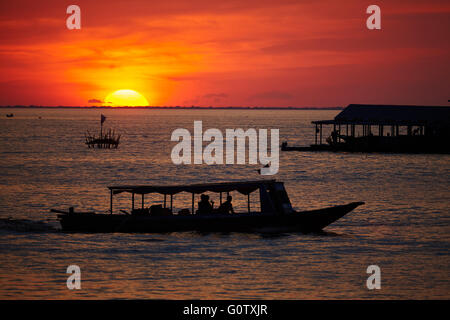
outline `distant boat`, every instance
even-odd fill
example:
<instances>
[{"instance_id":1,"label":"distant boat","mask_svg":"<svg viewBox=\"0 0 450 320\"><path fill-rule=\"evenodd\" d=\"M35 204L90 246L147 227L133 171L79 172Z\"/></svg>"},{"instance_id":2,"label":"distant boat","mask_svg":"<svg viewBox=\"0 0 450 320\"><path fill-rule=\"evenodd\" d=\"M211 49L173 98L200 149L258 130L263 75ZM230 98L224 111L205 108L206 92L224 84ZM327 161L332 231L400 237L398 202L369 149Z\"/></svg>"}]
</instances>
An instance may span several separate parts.
<instances>
[{"instance_id":1,"label":"distant boat","mask_svg":"<svg viewBox=\"0 0 450 320\"><path fill-rule=\"evenodd\" d=\"M120 142L120 135L116 136L115 132L110 129L105 133L103 133L103 124L106 119L105 115L101 115L101 122L100 135L98 136L92 135L88 130L85 134L85 144L90 148L94 148L96 147L100 149L105 148L109 149L112 148L117 149Z\"/></svg>"},{"instance_id":2,"label":"distant boat","mask_svg":"<svg viewBox=\"0 0 450 320\"><path fill-rule=\"evenodd\" d=\"M10 118L15 116L14 115L13 113L9 113L11 114L6 114L6 117Z\"/></svg>"},{"instance_id":3,"label":"distant boat","mask_svg":"<svg viewBox=\"0 0 450 320\"><path fill-rule=\"evenodd\" d=\"M321 230L364 203L356 202L309 211L295 211L292 207L283 183L275 180L264 180L260 181L231 182L187 185L163 186L110 186L110 214L100 214L92 212L74 212L73 207L66 211L52 209L51 212L56 212L63 231L76 232L159 232L194 231L211 232L313 232ZM227 193L235 191L248 196L248 208L247 212L227 214L212 211L207 214L195 214L195 194L202 194L206 192L213 192L220 193L220 200L222 204L222 193ZM132 197L131 214L121 209L122 214L113 214L113 195L124 192L130 193ZM173 196L182 192L192 193L192 211L185 209L180 210L178 214L173 214ZM154 205L149 208L144 208L144 195L153 193L164 195L164 205ZM250 193L259 191L260 211L254 213L250 209ZM134 199L136 194L142 196L142 208L134 209ZM170 206L167 206L166 195L170 195Z\"/></svg>"}]
</instances>

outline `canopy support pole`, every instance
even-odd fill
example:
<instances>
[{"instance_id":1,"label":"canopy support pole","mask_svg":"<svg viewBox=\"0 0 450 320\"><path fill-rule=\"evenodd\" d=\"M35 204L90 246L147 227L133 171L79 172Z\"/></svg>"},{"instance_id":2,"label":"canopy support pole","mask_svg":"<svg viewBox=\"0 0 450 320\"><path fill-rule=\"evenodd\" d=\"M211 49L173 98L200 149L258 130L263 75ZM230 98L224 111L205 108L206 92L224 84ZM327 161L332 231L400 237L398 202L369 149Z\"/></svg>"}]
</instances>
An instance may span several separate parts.
<instances>
[{"instance_id":1,"label":"canopy support pole","mask_svg":"<svg viewBox=\"0 0 450 320\"><path fill-rule=\"evenodd\" d=\"M170 198L170 209L173 213L173 196L171 193Z\"/></svg>"},{"instance_id":2,"label":"canopy support pole","mask_svg":"<svg viewBox=\"0 0 450 320\"><path fill-rule=\"evenodd\" d=\"M248 213L250 213L250 193L248 193Z\"/></svg>"},{"instance_id":3,"label":"canopy support pole","mask_svg":"<svg viewBox=\"0 0 450 320\"><path fill-rule=\"evenodd\" d=\"M142 209L144 209L144 194L142 194Z\"/></svg>"},{"instance_id":4,"label":"canopy support pole","mask_svg":"<svg viewBox=\"0 0 450 320\"><path fill-rule=\"evenodd\" d=\"M166 194L164 194L164 208L166 208Z\"/></svg>"},{"instance_id":5,"label":"canopy support pole","mask_svg":"<svg viewBox=\"0 0 450 320\"><path fill-rule=\"evenodd\" d=\"M134 210L135 206L135 195L136 194L132 193L132 210Z\"/></svg>"}]
</instances>

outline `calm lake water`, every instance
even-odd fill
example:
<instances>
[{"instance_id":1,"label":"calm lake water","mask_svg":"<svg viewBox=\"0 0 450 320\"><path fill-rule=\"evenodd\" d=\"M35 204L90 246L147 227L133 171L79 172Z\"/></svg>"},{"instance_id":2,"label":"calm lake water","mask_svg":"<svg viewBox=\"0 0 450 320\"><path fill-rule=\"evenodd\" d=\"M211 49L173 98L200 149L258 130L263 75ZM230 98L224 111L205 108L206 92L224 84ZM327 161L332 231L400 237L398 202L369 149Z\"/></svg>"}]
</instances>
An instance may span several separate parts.
<instances>
[{"instance_id":1,"label":"calm lake water","mask_svg":"<svg viewBox=\"0 0 450 320\"><path fill-rule=\"evenodd\" d=\"M280 169L275 178L284 181L293 206L301 211L354 201L363 201L367 203L325 229L325 234L209 234L187 233L154 234L66 234L60 231L55 215L49 212L50 208L105 211L109 209L108 185L127 184L169 184L262 179L257 170L261 165L174 165L169 155L175 143L170 141L172 130L184 127L192 132L194 120L203 120L203 128L280 128L280 142L286 140L295 145L307 145L314 142L314 131L311 120L332 119L339 111L283 110L236 110L24 109L0 109L0 299L144 298L149 299L411 299L450 299L450 155L420 155L281 152ZM101 112L107 117L105 124L123 135L118 150L91 150L84 143L84 131L98 131ZM66 268L73 263L81 267L82 290L68 290ZM378 265L381 269L381 290L368 290L366 286L368 265ZM190 194L174 196L175 209L190 207ZM124 194L116 197L116 208L130 210L130 197ZM233 193L236 208L246 209L246 196ZM162 196L147 196L146 205L162 202ZM14 112L14 119L4 116Z\"/></svg>"}]
</instances>

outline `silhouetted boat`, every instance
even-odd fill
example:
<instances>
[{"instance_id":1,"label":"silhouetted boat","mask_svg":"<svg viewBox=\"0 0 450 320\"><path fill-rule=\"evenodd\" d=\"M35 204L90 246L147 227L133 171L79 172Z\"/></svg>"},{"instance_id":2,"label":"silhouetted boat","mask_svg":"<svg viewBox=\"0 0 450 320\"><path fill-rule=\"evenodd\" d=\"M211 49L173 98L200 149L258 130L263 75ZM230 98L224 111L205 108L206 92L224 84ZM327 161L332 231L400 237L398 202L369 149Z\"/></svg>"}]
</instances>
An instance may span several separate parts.
<instances>
[{"instance_id":1,"label":"silhouetted boat","mask_svg":"<svg viewBox=\"0 0 450 320\"><path fill-rule=\"evenodd\" d=\"M172 232L177 231L230 232L234 231L241 232L312 232L321 230L364 203L356 202L314 210L297 212L293 209L283 183L275 180L265 180L261 181L237 182L168 186L110 186L110 214L99 214L91 212L83 213L75 213L72 207L68 212L59 210L50 210L56 212L63 231L78 232ZM235 191L248 196L248 213L224 214L213 213L206 215L192 214L195 210L194 202L195 194L202 194L206 192L213 192L220 193L220 202L222 202L222 193L227 193ZM123 210L123 214L113 214L113 195L124 192L132 194L132 209L130 214ZM192 211L183 208L177 215L173 214L173 196L181 192L187 192L192 194ZM156 193L164 195L164 206L160 205L144 208L144 194ZM257 212L250 212L250 193L258 190L261 210ZM142 208L134 209L134 194L142 195ZM170 195L170 209L167 205L166 195Z\"/></svg>"},{"instance_id":2,"label":"silhouetted boat","mask_svg":"<svg viewBox=\"0 0 450 320\"><path fill-rule=\"evenodd\" d=\"M113 148L114 149L118 148L120 141L120 134L116 136L115 132L110 129L105 133L103 131L103 124L106 119L105 115L101 115L101 121L100 134L97 138L94 134L93 136L88 130L85 136L85 142L88 148L93 148L97 147L99 149L109 149Z\"/></svg>"}]
</instances>

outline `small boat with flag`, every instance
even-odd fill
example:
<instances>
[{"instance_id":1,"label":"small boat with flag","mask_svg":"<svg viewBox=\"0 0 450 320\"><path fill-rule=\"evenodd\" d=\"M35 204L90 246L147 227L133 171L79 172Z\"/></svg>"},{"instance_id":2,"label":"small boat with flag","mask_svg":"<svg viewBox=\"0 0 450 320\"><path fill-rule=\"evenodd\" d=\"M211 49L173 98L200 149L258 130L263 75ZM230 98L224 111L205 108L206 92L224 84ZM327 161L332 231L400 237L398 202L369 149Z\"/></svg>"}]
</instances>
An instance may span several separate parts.
<instances>
[{"instance_id":1,"label":"small boat with flag","mask_svg":"<svg viewBox=\"0 0 450 320\"><path fill-rule=\"evenodd\" d=\"M103 128L103 124L107 118L102 114L101 116L100 135L96 136L92 134L88 131L85 134L85 142L88 148L93 148L97 147L99 149L109 149L113 148L114 149L118 148L120 141L120 134L116 135L115 131L110 129L104 132Z\"/></svg>"},{"instance_id":2,"label":"small boat with flag","mask_svg":"<svg viewBox=\"0 0 450 320\"><path fill-rule=\"evenodd\" d=\"M356 202L319 209L306 211L294 211L283 183L275 180L264 180L260 181L228 182L200 184L163 186L157 185L131 186L110 186L110 213L76 212L71 207L68 211L56 210L52 209L57 215L63 231L72 232L142 232L151 233L189 231L212 232L314 232L319 231L342 217L364 203ZM212 210L206 213L200 211L200 201L196 211L195 200L195 195L204 195L209 192L219 193L221 205L219 209L223 207L222 195L226 193L228 202L231 198L229 194L235 191L247 196L248 206L246 212L235 212L231 213L220 210ZM119 213L113 213L113 200L114 196L121 193L131 193L131 213L121 209ZM192 197L192 205L190 209L182 209L177 214L173 212L173 202L174 196L183 192L190 193ZM154 205L148 208L144 208L144 197L149 194L158 194L164 197L163 205ZM259 192L259 211L251 211L250 194L254 192ZM135 208L135 199L136 195L141 196L142 208Z\"/></svg>"}]
</instances>

